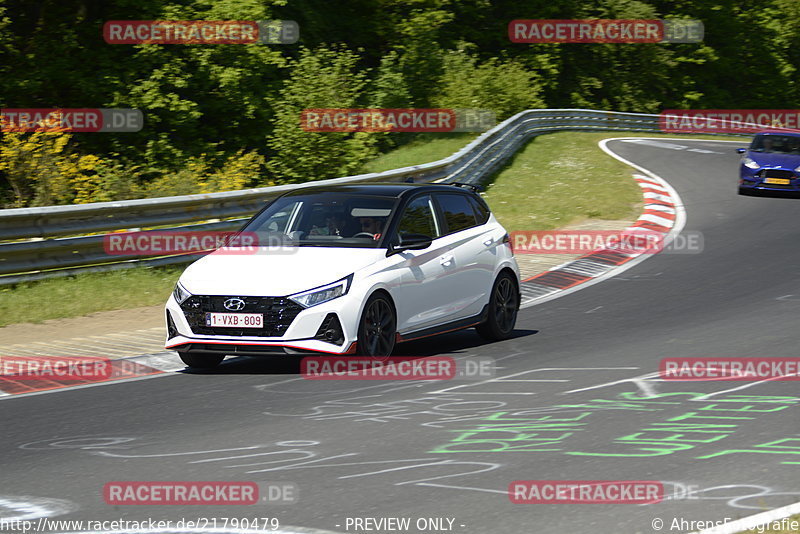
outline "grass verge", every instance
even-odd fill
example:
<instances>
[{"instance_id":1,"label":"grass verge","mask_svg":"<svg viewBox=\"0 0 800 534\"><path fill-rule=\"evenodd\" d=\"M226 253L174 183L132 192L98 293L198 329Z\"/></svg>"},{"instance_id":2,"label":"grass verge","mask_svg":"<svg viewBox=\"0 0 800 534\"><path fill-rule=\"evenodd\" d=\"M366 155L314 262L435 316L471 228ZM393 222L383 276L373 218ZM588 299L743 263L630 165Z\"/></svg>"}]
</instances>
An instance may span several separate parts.
<instances>
[{"instance_id":1,"label":"grass verge","mask_svg":"<svg viewBox=\"0 0 800 534\"><path fill-rule=\"evenodd\" d=\"M536 137L517 153L491 181L485 197L499 221L509 230L550 230L586 219L621 220L637 218L642 202L641 190L631 178L632 168L604 153L597 144L603 139L626 136L624 132L558 132ZM631 136L656 137L677 137L672 134L631 134ZM687 136L685 137L721 140L719 136ZM733 137L723 139L740 140Z\"/></svg>"},{"instance_id":2,"label":"grass verge","mask_svg":"<svg viewBox=\"0 0 800 534\"><path fill-rule=\"evenodd\" d=\"M103 273L90 273L19 284L15 286L0 288L0 326L17 323L40 322L45 320L81 316L96 312L164 304L184 268L171 266L155 268L134 268Z\"/></svg>"},{"instance_id":3,"label":"grass verge","mask_svg":"<svg viewBox=\"0 0 800 534\"><path fill-rule=\"evenodd\" d=\"M464 133L460 134L422 134L413 141L390 152L381 155L365 164L359 173L366 173L379 172L436 161L448 157L465 146L479 135L475 133Z\"/></svg>"},{"instance_id":4,"label":"grass verge","mask_svg":"<svg viewBox=\"0 0 800 534\"><path fill-rule=\"evenodd\" d=\"M596 144L600 139L625 136L620 132L561 132L536 137L495 175L485 197L500 221L509 230L543 230L555 228L586 218L605 219L626 219L638 216L638 205L641 201L641 191L631 178L630 168L603 153ZM22 284L7 288L0 287L0 326L11 324L80 316L96 312L161 304L165 302L183 268L184 267L134 268L122 271L85 274ZM478 134L426 135L368 163L361 172L375 172L435 161L451 155L474 139ZM640 134L649 137L676 137L675 135ZM690 136L694 138L721 139L713 136Z\"/></svg>"},{"instance_id":5,"label":"grass verge","mask_svg":"<svg viewBox=\"0 0 800 534\"><path fill-rule=\"evenodd\" d=\"M489 186L485 198L501 223L509 230L549 230L586 218L613 220L635 218L642 199L640 189L632 179L627 166L603 153L597 145L598 141L608 137L609 133L559 132L552 134L537 136L515 155L495 177Z\"/></svg>"}]
</instances>

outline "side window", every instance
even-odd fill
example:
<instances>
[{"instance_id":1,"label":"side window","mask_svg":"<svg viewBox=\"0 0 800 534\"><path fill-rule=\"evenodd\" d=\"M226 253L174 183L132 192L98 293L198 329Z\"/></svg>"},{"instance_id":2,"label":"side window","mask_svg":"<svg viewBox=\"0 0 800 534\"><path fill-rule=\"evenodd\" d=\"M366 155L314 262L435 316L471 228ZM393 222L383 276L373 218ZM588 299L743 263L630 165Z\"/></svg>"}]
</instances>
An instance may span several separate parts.
<instances>
[{"instance_id":1,"label":"side window","mask_svg":"<svg viewBox=\"0 0 800 534\"><path fill-rule=\"evenodd\" d=\"M481 201L475 198L470 197L470 202L472 205L477 216L477 222L479 226L487 222L489 218L490 212L486 205Z\"/></svg>"},{"instance_id":2,"label":"side window","mask_svg":"<svg viewBox=\"0 0 800 534\"><path fill-rule=\"evenodd\" d=\"M406 206L398 224L398 235L413 234L422 234L434 238L440 236L437 231L432 207L431 198L428 194L414 199Z\"/></svg>"},{"instance_id":3,"label":"side window","mask_svg":"<svg viewBox=\"0 0 800 534\"><path fill-rule=\"evenodd\" d=\"M469 228L477 225L476 216L467 196L460 194L437 194L437 199L443 215L447 229L446 230L448 234Z\"/></svg>"},{"instance_id":4,"label":"side window","mask_svg":"<svg viewBox=\"0 0 800 534\"><path fill-rule=\"evenodd\" d=\"M287 233L295 228L289 228L290 225L297 226L297 213L304 203L295 201L287 204L279 211L273 214L267 219L262 221L258 221L258 226L252 230L260 232L274 232Z\"/></svg>"}]
</instances>

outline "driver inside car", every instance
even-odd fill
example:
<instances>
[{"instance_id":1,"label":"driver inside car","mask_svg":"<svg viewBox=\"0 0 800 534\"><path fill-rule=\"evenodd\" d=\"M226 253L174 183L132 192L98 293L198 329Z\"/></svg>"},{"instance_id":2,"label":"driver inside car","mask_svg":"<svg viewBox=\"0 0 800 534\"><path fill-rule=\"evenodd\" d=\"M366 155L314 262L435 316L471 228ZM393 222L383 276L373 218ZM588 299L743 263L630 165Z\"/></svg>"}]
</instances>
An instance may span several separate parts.
<instances>
[{"instance_id":1,"label":"driver inside car","mask_svg":"<svg viewBox=\"0 0 800 534\"><path fill-rule=\"evenodd\" d=\"M373 239L379 239L386 219L381 217L360 217L359 222L361 226L361 233L367 233L372 234Z\"/></svg>"}]
</instances>

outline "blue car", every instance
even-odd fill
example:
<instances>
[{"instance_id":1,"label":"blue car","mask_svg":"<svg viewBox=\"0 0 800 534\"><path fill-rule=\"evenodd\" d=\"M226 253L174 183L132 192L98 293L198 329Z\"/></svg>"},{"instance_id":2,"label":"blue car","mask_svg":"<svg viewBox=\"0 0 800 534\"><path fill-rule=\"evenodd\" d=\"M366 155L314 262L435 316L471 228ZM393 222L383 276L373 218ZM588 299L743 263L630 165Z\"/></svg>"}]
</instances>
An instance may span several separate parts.
<instances>
[{"instance_id":1,"label":"blue car","mask_svg":"<svg viewBox=\"0 0 800 534\"><path fill-rule=\"evenodd\" d=\"M771 191L800 192L800 132L767 132L756 133L748 149L740 148L736 150L743 155L740 168L739 194L752 194Z\"/></svg>"}]
</instances>

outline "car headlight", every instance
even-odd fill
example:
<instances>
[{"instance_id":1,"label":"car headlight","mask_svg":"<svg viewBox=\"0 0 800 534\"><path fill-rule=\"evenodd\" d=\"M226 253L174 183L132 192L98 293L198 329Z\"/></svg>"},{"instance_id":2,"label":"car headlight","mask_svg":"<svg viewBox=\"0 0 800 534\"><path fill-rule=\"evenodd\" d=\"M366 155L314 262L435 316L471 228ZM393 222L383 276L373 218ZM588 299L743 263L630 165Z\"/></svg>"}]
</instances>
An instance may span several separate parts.
<instances>
[{"instance_id":1,"label":"car headlight","mask_svg":"<svg viewBox=\"0 0 800 534\"><path fill-rule=\"evenodd\" d=\"M178 304L181 304L190 297L193 296L178 282L174 290L173 291L173 295Z\"/></svg>"},{"instance_id":2,"label":"car headlight","mask_svg":"<svg viewBox=\"0 0 800 534\"><path fill-rule=\"evenodd\" d=\"M344 295L348 292L354 275L352 274L336 282L307 291L288 296L288 298L306 308L314 306L326 302Z\"/></svg>"},{"instance_id":3,"label":"car headlight","mask_svg":"<svg viewBox=\"0 0 800 534\"><path fill-rule=\"evenodd\" d=\"M748 157L744 157L742 161L742 164L747 167L751 169L756 169L760 168L760 165L752 159Z\"/></svg>"},{"instance_id":4,"label":"car headlight","mask_svg":"<svg viewBox=\"0 0 800 534\"><path fill-rule=\"evenodd\" d=\"M800 166L799 166L795 168L794 171L796 172L800 172Z\"/></svg>"}]
</instances>

